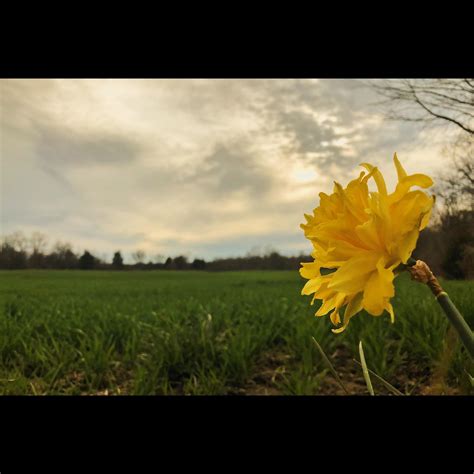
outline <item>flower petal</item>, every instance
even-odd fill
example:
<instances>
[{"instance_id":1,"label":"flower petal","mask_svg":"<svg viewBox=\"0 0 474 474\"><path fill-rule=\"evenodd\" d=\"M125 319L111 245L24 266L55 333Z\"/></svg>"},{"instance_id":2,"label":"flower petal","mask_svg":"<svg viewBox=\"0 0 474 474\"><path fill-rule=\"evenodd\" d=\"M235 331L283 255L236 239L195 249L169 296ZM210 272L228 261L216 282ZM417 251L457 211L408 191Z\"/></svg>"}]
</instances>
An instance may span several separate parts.
<instances>
[{"instance_id":1,"label":"flower petal","mask_svg":"<svg viewBox=\"0 0 474 474\"><path fill-rule=\"evenodd\" d=\"M393 280L395 276L391 268L384 268L384 260L382 257L377 263L376 271L371 274L365 286L363 300L363 306L365 310L374 316L381 315L386 305L386 299L394 296L394 289Z\"/></svg>"},{"instance_id":2,"label":"flower petal","mask_svg":"<svg viewBox=\"0 0 474 474\"><path fill-rule=\"evenodd\" d=\"M351 258L345 263L334 273L330 275L331 279L328 288L348 294L353 294L362 291L371 273L374 269L377 261L380 256L369 252L365 252L362 254Z\"/></svg>"},{"instance_id":3,"label":"flower petal","mask_svg":"<svg viewBox=\"0 0 474 474\"><path fill-rule=\"evenodd\" d=\"M394 155L393 159L397 172L399 182L407 176L407 174L400 162L398 158L396 153L394 153Z\"/></svg>"},{"instance_id":4,"label":"flower petal","mask_svg":"<svg viewBox=\"0 0 474 474\"><path fill-rule=\"evenodd\" d=\"M317 291L326 280L327 282L327 278L323 276L318 276L320 277L313 278L308 281L304 286L301 292L302 295L309 295Z\"/></svg>"},{"instance_id":5,"label":"flower petal","mask_svg":"<svg viewBox=\"0 0 474 474\"><path fill-rule=\"evenodd\" d=\"M376 183L378 190L381 195L386 196L387 194L387 190L386 186L385 181L382 174L378 168L373 166L373 165L366 163L361 163L360 166L362 166L366 168L369 172L373 172L373 177Z\"/></svg>"},{"instance_id":6,"label":"flower petal","mask_svg":"<svg viewBox=\"0 0 474 474\"><path fill-rule=\"evenodd\" d=\"M340 333L344 331L348 325L351 318L355 315L362 310L363 304L363 292L360 292L352 297L349 301L345 309L344 316L344 322L342 327L336 329L332 329L332 332L336 333Z\"/></svg>"}]
</instances>

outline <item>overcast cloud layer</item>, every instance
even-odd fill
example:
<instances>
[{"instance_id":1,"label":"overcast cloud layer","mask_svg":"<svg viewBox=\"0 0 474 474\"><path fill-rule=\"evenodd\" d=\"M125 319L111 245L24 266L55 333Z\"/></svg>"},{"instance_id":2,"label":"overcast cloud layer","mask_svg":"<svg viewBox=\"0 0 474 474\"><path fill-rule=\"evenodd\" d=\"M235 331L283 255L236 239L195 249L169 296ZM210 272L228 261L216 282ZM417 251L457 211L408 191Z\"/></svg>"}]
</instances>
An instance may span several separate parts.
<instances>
[{"instance_id":1,"label":"overcast cloud layer","mask_svg":"<svg viewBox=\"0 0 474 474\"><path fill-rule=\"evenodd\" d=\"M141 247L149 256L186 254L191 257L237 256L256 248L272 247L285 255L311 251L299 228L304 212L310 212L319 202L318 193L331 191L333 179L343 182L358 175L360 161L368 161L380 167L391 187L397 175L390 162L395 151L409 172L437 173L442 162L442 137L436 137L413 124L385 121L371 90L355 80L0 80L1 233L42 231L55 240L71 241L77 251L88 249L110 259L113 251L120 249L126 255Z\"/></svg>"}]
</instances>

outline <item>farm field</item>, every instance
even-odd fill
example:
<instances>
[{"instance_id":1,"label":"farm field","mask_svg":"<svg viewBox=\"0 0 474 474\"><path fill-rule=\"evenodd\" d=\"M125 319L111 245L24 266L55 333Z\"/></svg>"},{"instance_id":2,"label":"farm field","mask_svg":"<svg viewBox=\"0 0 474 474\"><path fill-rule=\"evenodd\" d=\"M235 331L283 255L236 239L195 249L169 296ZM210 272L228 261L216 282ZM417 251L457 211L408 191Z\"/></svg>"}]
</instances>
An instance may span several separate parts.
<instances>
[{"instance_id":1,"label":"farm field","mask_svg":"<svg viewBox=\"0 0 474 474\"><path fill-rule=\"evenodd\" d=\"M405 273L396 279L396 295L392 302L395 310L395 325L386 314L378 318L362 313L354 317L344 334L332 334L328 317L313 317L318 305L310 306L310 298L299 295L304 282L297 272L285 271L224 272L220 273L184 271L28 271L0 271L0 393L12 395L314 395L343 394L310 337L315 337L330 358L350 394L367 395L367 390L360 367L353 359L358 359L358 344L362 339L368 367L405 394L472 394L468 373L474 374L473 365L426 286L412 282ZM441 281L470 325L474 327L474 281ZM373 378L375 394L390 394L383 385Z\"/></svg>"}]
</instances>

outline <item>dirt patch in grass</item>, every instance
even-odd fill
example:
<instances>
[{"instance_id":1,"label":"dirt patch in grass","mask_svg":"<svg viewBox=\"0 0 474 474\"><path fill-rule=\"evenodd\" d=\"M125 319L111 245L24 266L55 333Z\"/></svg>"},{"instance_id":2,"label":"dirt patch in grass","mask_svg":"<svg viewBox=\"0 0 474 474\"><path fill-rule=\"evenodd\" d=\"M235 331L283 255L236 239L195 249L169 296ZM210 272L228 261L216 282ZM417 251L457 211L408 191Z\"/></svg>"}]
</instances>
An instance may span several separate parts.
<instances>
[{"instance_id":1,"label":"dirt patch in grass","mask_svg":"<svg viewBox=\"0 0 474 474\"><path fill-rule=\"evenodd\" d=\"M133 384L131 371L120 368L107 374L102 383L106 387L100 387L94 390L90 388L86 374L82 371L73 371L56 381L55 386L55 392L64 394L105 396L116 395L126 395L131 394Z\"/></svg>"},{"instance_id":2,"label":"dirt patch in grass","mask_svg":"<svg viewBox=\"0 0 474 474\"><path fill-rule=\"evenodd\" d=\"M245 385L238 389L230 390L229 394L248 395L283 395L284 393L279 382L284 375L297 363L289 354L279 351L270 351L261 356L256 366L254 373ZM440 385L436 371L432 371L424 362L412 359L405 361L399 365L391 378L387 381L401 392L408 395L457 395L462 393L459 388L448 386L445 381ZM369 396L361 367L354 360L354 355L346 346L339 346L330 356L347 391L350 395ZM330 371L326 375L313 395L347 395ZM376 395L392 395L394 394L372 375L371 379Z\"/></svg>"},{"instance_id":3,"label":"dirt patch in grass","mask_svg":"<svg viewBox=\"0 0 474 474\"><path fill-rule=\"evenodd\" d=\"M271 351L261 355L256 365L256 369L250 379L242 387L230 391L229 394L244 395L283 395L282 391L278 386L277 379L285 372L286 368L291 360L291 356L283 352L277 351Z\"/></svg>"},{"instance_id":4,"label":"dirt patch in grass","mask_svg":"<svg viewBox=\"0 0 474 474\"><path fill-rule=\"evenodd\" d=\"M431 372L425 365L411 360L399 365L393 376L385 380L388 382L402 393L414 395L421 394L421 390L429 384ZM354 356L348 348L344 346L339 346L331 356L331 360L337 361L336 369L347 390L350 395L369 395L361 367L358 363L354 361ZM322 382L319 394L324 395L345 395L344 391L334 378L329 372ZM375 376L371 376L372 384L377 395L394 395L381 381L379 381Z\"/></svg>"},{"instance_id":5,"label":"dirt patch in grass","mask_svg":"<svg viewBox=\"0 0 474 474\"><path fill-rule=\"evenodd\" d=\"M271 396L289 394L284 382L291 372L298 369L301 362L281 349L268 351L259 356L252 374L242 385L235 387L227 387L225 394L230 395ZM433 370L428 366L428 362L413 359L406 360L398 366L394 374L386 380L404 394L415 395L455 395L462 394L462 390L455 387L448 386L445 379L441 375L446 371ZM98 388L91 391L86 382L85 374L79 371L72 372L56 382L55 387L59 393L103 396L118 395L131 395L133 391L133 372L122 367L114 369L113 374L109 373L106 387ZM365 396L369 395L360 365L354 361L354 354L347 347L340 345L332 354L328 354L336 369L349 395ZM329 370L325 374L315 386L309 390L312 395L327 395L332 396L347 395ZM372 375L371 379L376 395L392 395L394 394ZM184 385L182 381L176 380L170 383L172 393L178 395L184 395ZM325 365L314 368L314 377L321 373L322 368L327 369Z\"/></svg>"}]
</instances>

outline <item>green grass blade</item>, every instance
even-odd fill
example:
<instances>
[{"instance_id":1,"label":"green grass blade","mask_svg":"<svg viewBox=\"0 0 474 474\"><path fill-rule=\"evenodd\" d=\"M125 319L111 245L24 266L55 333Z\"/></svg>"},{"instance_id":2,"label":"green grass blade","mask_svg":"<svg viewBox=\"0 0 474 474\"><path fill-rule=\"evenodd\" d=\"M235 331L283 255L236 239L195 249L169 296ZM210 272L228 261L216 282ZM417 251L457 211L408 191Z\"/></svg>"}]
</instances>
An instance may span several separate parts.
<instances>
[{"instance_id":1,"label":"green grass blade","mask_svg":"<svg viewBox=\"0 0 474 474\"><path fill-rule=\"evenodd\" d=\"M370 369L368 369L368 372L374 376L377 379L390 391L395 395L400 396L405 396L402 392L397 389L387 381ZM353 359L356 363L362 366L362 365L358 360L354 359Z\"/></svg>"},{"instance_id":2,"label":"green grass blade","mask_svg":"<svg viewBox=\"0 0 474 474\"><path fill-rule=\"evenodd\" d=\"M327 364L335 378L341 387L348 396L349 394L344 385L337 372L329 359L320 345L313 336L312 338L321 355Z\"/></svg>"},{"instance_id":3,"label":"green grass blade","mask_svg":"<svg viewBox=\"0 0 474 474\"><path fill-rule=\"evenodd\" d=\"M369 392L371 396L375 395L371 381L367 365L365 359L365 357L362 345L362 341L360 341L359 346L359 351L364 378Z\"/></svg>"}]
</instances>

